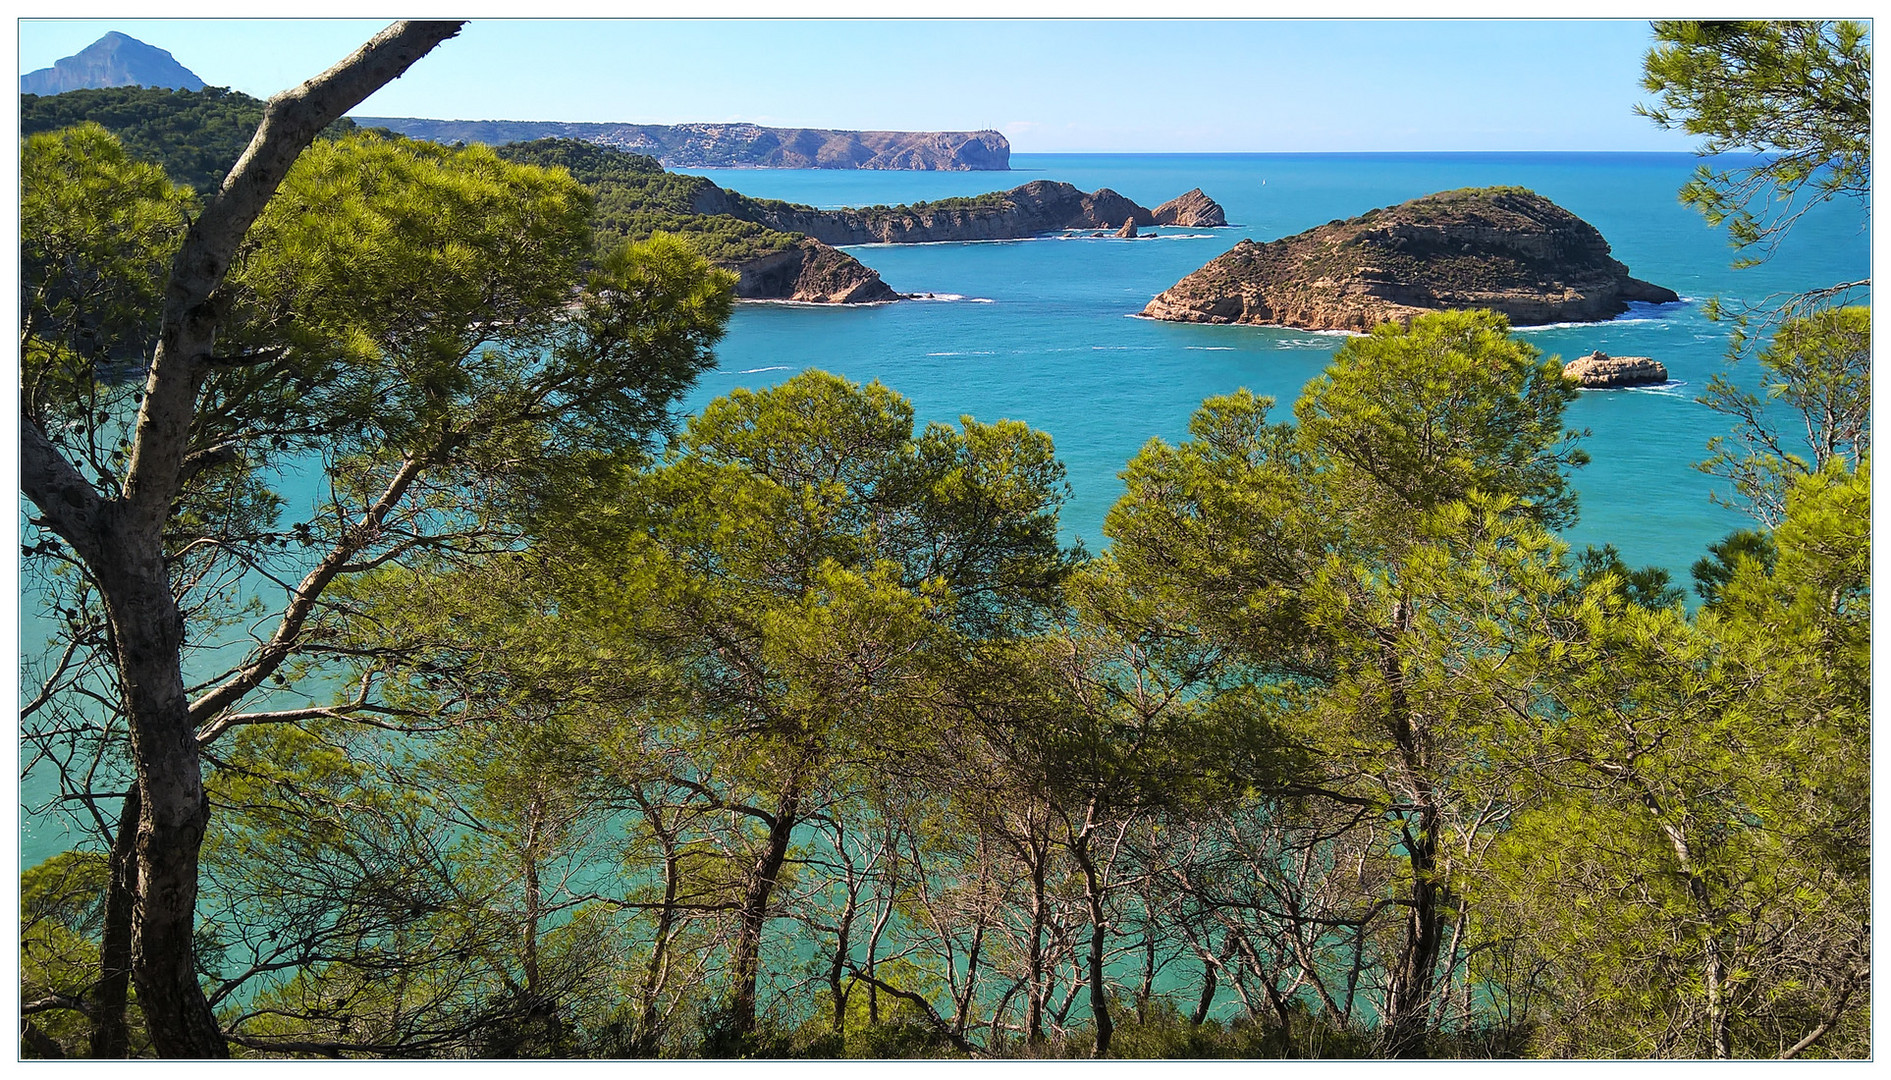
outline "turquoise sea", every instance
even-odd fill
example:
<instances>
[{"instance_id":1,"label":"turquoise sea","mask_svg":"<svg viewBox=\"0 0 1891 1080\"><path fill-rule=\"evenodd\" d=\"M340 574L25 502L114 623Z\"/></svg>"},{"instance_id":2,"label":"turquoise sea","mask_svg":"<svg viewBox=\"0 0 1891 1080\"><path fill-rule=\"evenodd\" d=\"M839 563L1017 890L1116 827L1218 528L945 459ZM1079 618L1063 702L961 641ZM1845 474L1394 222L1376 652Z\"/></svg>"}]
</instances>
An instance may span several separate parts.
<instances>
[{"instance_id":1,"label":"turquoise sea","mask_svg":"<svg viewBox=\"0 0 1891 1080\"><path fill-rule=\"evenodd\" d=\"M1682 585L1706 546L1747 521L1709 502L1713 481L1691 467L1728 423L1694 400L1712 374L1725 369L1728 330L1702 313L1708 298L1747 301L1869 275L1868 215L1856 205L1826 207L1802 221L1774 260L1736 271L1726 238L1676 197L1700 160L1685 153L1428 153L1404 154L1013 155L1011 173L926 173L802 170L701 170L701 174L745 194L830 207L901 203L1010 188L1035 178L1068 181L1087 191L1106 186L1150 207L1196 186L1221 203L1233 228L1159 230L1160 239L1075 238L847 248L896 290L945 298L848 309L764 303L742 304L720 349L720 368L700 381L691 408L736 387L763 388L814 366L860 381L877 379L913 400L920 420L1018 418L1052 435L1074 491L1064 515L1065 534L1099 550L1103 517L1122 489L1116 474L1149 438L1185 438L1188 418L1204 398L1243 387L1278 399L1283 412L1345 339L1339 335L1252 327L1167 324L1134 317L1150 298L1244 238L1266 241L1443 189L1502 184L1530 187L1598 227L1633 274L1681 293L1683 304L1639 307L1611 323L1525 329L1523 337L1545 353L1571 358L1592 351L1654 357L1667 365L1675 385L1656 389L1585 392L1568 413L1569 426L1592 432L1583 443L1593 461L1576 475L1583 517L1565 536L1574 545L1614 543L1630 564L1665 566ZM1757 365L1748 359L1734 376L1750 384Z\"/></svg>"},{"instance_id":2,"label":"turquoise sea","mask_svg":"<svg viewBox=\"0 0 1891 1080\"><path fill-rule=\"evenodd\" d=\"M1189 417L1204 398L1243 387L1277 398L1284 410L1345 339L1338 335L1249 327L1166 324L1134 317L1151 297L1245 237L1266 241L1442 189L1510 183L1532 188L1597 226L1634 275L1677 290L1685 303L1638 309L1611 323L1525 330L1524 337L1545 352L1571 357L1596 349L1664 361L1677 385L1652 390L1585 392L1568 415L1594 460L1576 475L1583 517L1566 537L1574 545L1614 543L1631 564L1665 566L1680 584L1706 546L1747 520L1708 501L1714 482L1692 468L1727 422L1693 400L1712 374L1724 369L1728 330L1702 314L1708 297L1749 302L1869 274L1869 240L1863 207L1825 207L1801 221L1777 259L1736 272L1725 239L1675 196L1698 162L1686 154L1526 154L1190 155L1014 155L1012 172L936 173L755 170L705 170L718 183L747 194L830 207L901 203L1006 189L1036 178L1068 181L1087 191L1106 186L1150 207L1197 186L1225 206L1231 229L1158 229L1159 239L1059 238L983 243L856 247L848 250L902 293L931 293L935 299L850 308L758 303L741 305L718 352L720 361L685 403L692 410L736 387L764 388L814 366L860 381L877 379L914 401L919 420L1018 418L1052 435L1074 494L1063 515L1065 537L1101 549L1103 516L1122 490L1117 473L1147 440L1184 438ZM72 843L62 820L33 812L50 792L47 778L33 775L22 784L21 866L31 865ZM33 604L22 604L22 644L29 655L45 642ZM1750 385L1756 365L1749 359L1734 374Z\"/></svg>"}]
</instances>

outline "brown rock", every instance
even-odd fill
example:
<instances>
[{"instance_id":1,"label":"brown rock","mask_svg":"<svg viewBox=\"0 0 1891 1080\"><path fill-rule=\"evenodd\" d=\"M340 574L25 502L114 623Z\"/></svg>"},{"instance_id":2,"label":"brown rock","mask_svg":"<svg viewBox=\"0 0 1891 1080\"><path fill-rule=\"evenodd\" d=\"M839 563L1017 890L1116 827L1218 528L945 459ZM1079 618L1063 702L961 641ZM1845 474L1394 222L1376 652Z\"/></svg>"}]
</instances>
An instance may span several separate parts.
<instances>
[{"instance_id":1,"label":"brown rock","mask_svg":"<svg viewBox=\"0 0 1891 1080\"><path fill-rule=\"evenodd\" d=\"M1252 324L1363 331L1386 321L1408 322L1417 315L1436 310L1486 308L1501 312L1518 325L1608 320L1626 310L1628 301L1674 302L1674 292L1631 277L1595 228L1539 195L1518 187L1449 190L1264 244L1246 240L1153 299L1142 312L1145 316L1174 321Z\"/></svg>"},{"instance_id":2,"label":"brown rock","mask_svg":"<svg viewBox=\"0 0 1891 1080\"><path fill-rule=\"evenodd\" d=\"M1135 238L1139 235L1137 225L1133 217L1125 221L1122 227L1115 235L1119 238Z\"/></svg>"},{"instance_id":3,"label":"brown rock","mask_svg":"<svg viewBox=\"0 0 1891 1080\"><path fill-rule=\"evenodd\" d=\"M772 299L835 304L880 302L898 299L899 295L881 280L878 273L850 256L816 240L803 240L795 246L736 266L739 277L735 295L744 299Z\"/></svg>"},{"instance_id":4,"label":"brown rock","mask_svg":"<svg viewBox=\"0 0 1891 1080\"><path fill-rule=\"evenodd\" d=\"M1612 357L1598 350L1569 362L1564 365L1564 376L1584 388L1598 389L1662 384L1669 380L1669 373L1663 364L1648 357Z\"/></svg>"},{"instance_id":5,"label":"brown rock","mask_svg":"<svg viewBox=\"0 0 1891 1080\"><path fill-rule=\"evenodd\" d=\"M1196 188L1156 207L1153 213L1155 224L1194 227L1225 227L1227 223L1223 209L1220 205L1203 193L1200 188Z\"/></svg>"}]
</instances>

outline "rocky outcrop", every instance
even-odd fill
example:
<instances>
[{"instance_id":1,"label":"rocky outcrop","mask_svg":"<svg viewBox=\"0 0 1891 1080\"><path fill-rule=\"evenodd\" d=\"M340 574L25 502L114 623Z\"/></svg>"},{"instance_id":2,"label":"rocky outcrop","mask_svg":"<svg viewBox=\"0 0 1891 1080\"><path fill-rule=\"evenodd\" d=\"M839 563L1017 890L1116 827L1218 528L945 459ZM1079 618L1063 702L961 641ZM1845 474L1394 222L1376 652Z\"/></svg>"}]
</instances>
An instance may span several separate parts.
<instances>
[{"instance_id":1,"label":"rocky outcrop","mask_svg":"<svg viewBox=\"0 0 1891 1080\"><path fill-rule=\"evenodd\" d=\"M1418 314L1443 309L1490 308L1520 325L1607 320L1625 311L1630 300L1663 303L1679 300L1673 291L1631 277L1595 228L1532 191L1508 187L1458 190L1431 195L1262 245L1246 240L1151 300L1142 314L1171 321L1237 323L1361 331L1387 321L1408 322Z\"/></svg>"},{"instance_id":2,"label":"rocky outcrop","mask_svg":"<svg viewBox=\"0 0 1891 1080\"><path fill-rule=\"evenodd\" d=\"M791 248L734 266L739 278L735 294L742 299L769 299L832 304L870 303L898 299L898 294L881 280L878 273L844 253L816 240L803 240Z\"/></svg>"},{"instance_id":3,"label":"rocky outcrop","mask_svg":"<svg viewBox=\"0 0 1891 1080\"><path fill-rule=\"evenodd\" d=\"M1612 357L1598 350L1586 356L1567 362L1563 372L1566 378L1584 388L1601 389L1664 384L1669 381L1669 373L1663 364L1648 357Z\"/></svg>"},{"instance_id":4,"label":"rocky outcrop","mask_svg":"<svg viewBox=\"0 0 1891 1080\"><path fill-rule=\"evenodd\" d=\"M947 242L1018 239L1068 230L1116 230L1124 221L1144 228L1157 224L1154 212L1107 188L1087 193L1067 183L1039 179L1002 193L899 206L833 210L759 200L741 200L741 206L724 198L717 204L731 207L727 210L701 209L697 212L727 212L778 230L804 233L832 244Z\"/></svg>"},{"instance_id":5,"label":"rocky outcrop","mask_svg":"<svg viewBox=\"0 0 1891 1080\"><path fill-rule=\"evenodd\" d=\"M204 89L205 83L192 72L177 62L169 52L149 45L115 30L74 55L57 60L53 67L40 69L21 76L20 93L48 95L79 89L93 89L126 86L140 86L197 91Z\"/></svg>"},{"instance_id":6,"label":"rocky outcrop","mask_svg":"<svg viewBox=\"0 0 1891 1080\"><path fill-rule=\"evenodd\" d=\"M572 138L655 157L668 167L701 168L764 167L768 168L980 171L1009 171L1009 141L997 131L923 132L856 131L762 127L758 125L693 123L673 125L539 121L472 121L379 117L356 117L362 127L382 127L413 138L446 143L462 141L496 145L552 137Z\"/></svg>"},{"instance_id":7,"label":"rocky outcrop","mask_svg":"<svg viewBox=\"0 0 1891 1080\"><path fill-rule=\"evenodd\" d=\"M1225 227L1227 223L1222 207L1202 192L1200 188L1196 188L1155 208L1153 215L1156 224L1189 227Z\"/></svg>"},{"instance_id":8,"label":"rocky outcrop","mask_svg":"<svg viewBox=\"0 0 1891 1080\"><path fill-rule=\"evenodd\" d=\"M1115 234L1118 238L1137 238L1139 234L1137 224L1133 217L1126 221L1120 230Z\"/></svg>"}]
</instances>

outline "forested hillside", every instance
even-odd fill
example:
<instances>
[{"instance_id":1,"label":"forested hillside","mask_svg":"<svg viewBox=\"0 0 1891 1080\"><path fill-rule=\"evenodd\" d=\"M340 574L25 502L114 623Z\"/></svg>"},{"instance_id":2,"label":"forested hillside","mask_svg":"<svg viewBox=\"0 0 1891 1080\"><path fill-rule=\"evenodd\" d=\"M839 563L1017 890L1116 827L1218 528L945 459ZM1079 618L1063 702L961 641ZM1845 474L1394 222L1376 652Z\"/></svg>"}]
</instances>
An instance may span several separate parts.
<instances>
[{"instance_id":1,"label":"forested hillside","mask_svg":"<svg viewBox=\"0 0 1891 1080\"><path fill-rule=\"evenodd\" d=\"M704 256L723 265L734 265L789 248L802 238L800 234L780 232L727 213L705 213L706 208L742 207L754 201L719 188L704 177L666 172L656 159L573 139L543 139L501 146L497 152L507 160L567 170L596 194L593 225L601 244L610 245L666 232L687 237Z\"/></svg>"},{"instance_id":2,"label":"forested hillside","mask_svg":"<svg viewBox=\"0 0 1891 1080\"><path fill-rule=\"evenodd\" d=\"M1239 390L1202 401L1182 438L1150 438L1126 464L1100 553L1059 541L1068 484L1050 435L1014 420L922 424L898 389L811 370L680 411L730 324L738 278L665 227L741 199L638 158L567 143L452 147L362 132L318 140L334 119L458 32L459 23L396 23L319 80L220 190L92 122L31 133L21 143L21 565L21 814L72 839L19 879L22 1058L1871 1058L1871 315L1856 281L1785 299L1728 335L1747 378L1710 381L1698 402L1727 421L1700 461L1751 520L1703 552L1688 582L1567 541L1586 455L1563 368L1491 310L1435 312L1348 338L1289 403ZM1862 26L1660 23L1648 77L1670 109L1710 124L1755 55L1799 71L1869 67ZM1759 188L1763 215L1818 173L1761 156L1747 173L1695 181L1711 221ZM153 142L226 130L221 94L170 111L129 108ZM1750 217L1737 241L1789 242L1794 218ZM688 235L751 252L777 240L715 225Z\"/></svg>"},{"instance_id":3,"label":"forested hillside","mask_svg":"<svg viewBox=\"0 0 1891 1080\"><path fill-rule=\"evenodd\" d=\"M116 135L135 157L161 165L173 180L201 192L214 191L249 142L263 114L263 101L226 88L210 87L197 91L134 87L75 90L48 96L21 94L21 136L54 131L90 120ZM333 139L356 130L355 122L342 117L324 133Z\"/></svg>"},{"instance_id":4,"label":"forested hillside","mask_svg":"<svg viewBox=\"0 0 1891 1080\"><path fill-rule=\"evenodd\" d=\"M630 240L644 240L660 232L681 238L716 265L737 271L739 296L841 303L892 300L898 295L852 257L803 236L759 225L761 202L717 187L704 178L665 172L654 159L571 139L546 139L498 148L504 159L568 170L594 197L591 222L600 255ZM204 194L214 192L247 144L262 115L263 103L240 93L214 88L193 92L131 87L75 91L47 97L22 95L22 135L52 132L84 122L96 123L118 138L134 157L160 165L172 179ZM357 129L345 117L332 123L323 136L338 139ZM379 130L381 138L402 138Z\"/></svg>"}]
</instances>

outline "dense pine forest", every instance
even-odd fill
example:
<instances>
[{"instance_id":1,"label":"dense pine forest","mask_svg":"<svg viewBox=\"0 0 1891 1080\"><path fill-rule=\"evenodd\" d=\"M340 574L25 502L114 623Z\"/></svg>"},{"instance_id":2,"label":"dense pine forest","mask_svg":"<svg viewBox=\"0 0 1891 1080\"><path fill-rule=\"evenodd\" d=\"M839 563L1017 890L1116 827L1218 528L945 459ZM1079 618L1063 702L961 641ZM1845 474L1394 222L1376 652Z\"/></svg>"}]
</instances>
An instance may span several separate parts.
<instances>
[{"instance_id":1,"label":"dense pine forest","mask_svg":"<svg viewBox=\"0 0 1891 1080\"><path fill-rule=\"evenodd\" d=\"M24 128L21 165L22 602L45 639L21 658L22 817L67 829L69 845L20 876L21 1055L31 1057L946 1057L961 1058L1866 1057L1870 1055L1870 317L1857 282L1727 317L1746 382L1717 379L1701 399L1728 421L1701 461L1752 523L1701 554L1688 583L1564 541L1585 456L1562 369L1489 311L1444 311L1349 339L1291 403L1240 392L1203 401L1181 441L1152 440L1127 464L1100 552L1059 541L1065 475L1049 436L1015 421L920 425L899 389L814 371L677 414L730 319L734 278L664 224L691 215L687 178L566 143L447 147L345 129L338 117L456 32L457 24L400 23L249 125L260 141L226 185L194 165L208 119L113 132L95 123ZM1869 117L1844 105L1870 70L1864 31L1849 23L1661 24L1646 66L1655 122L1775 155L1682 192L1749 249L1793 241L1776 197L1869 198ZM1793 158L1783 116L1799 69L1838 85L1823 144Z\"/></svg>"}]
</instances>

